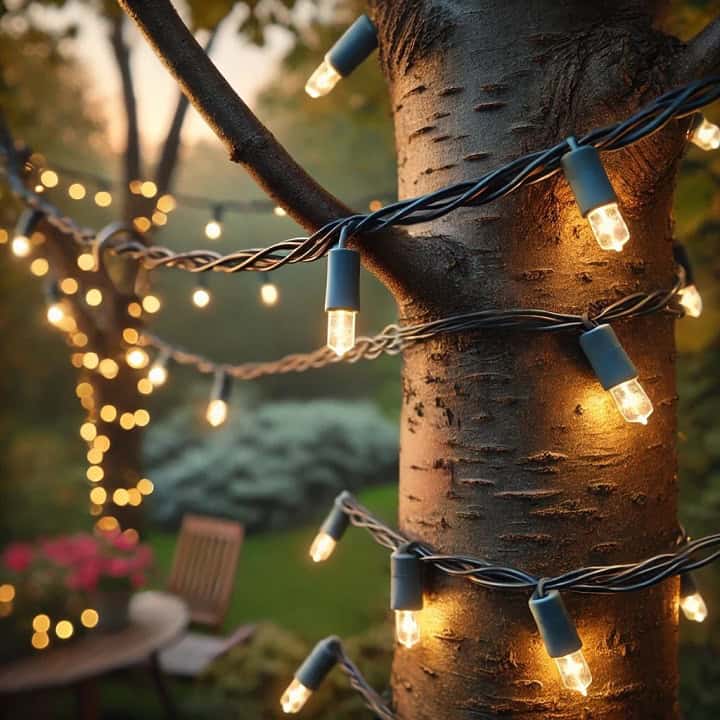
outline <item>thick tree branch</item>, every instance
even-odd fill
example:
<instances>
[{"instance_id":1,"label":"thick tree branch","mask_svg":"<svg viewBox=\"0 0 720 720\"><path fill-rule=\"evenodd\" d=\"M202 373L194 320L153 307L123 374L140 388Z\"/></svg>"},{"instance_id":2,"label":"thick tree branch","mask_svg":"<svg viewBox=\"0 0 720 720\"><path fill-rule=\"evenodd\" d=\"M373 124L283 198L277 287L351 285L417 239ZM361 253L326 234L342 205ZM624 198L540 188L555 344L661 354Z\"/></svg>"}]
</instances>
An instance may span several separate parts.
<instances>
[{"instance_id":1,"label":"thick tree branch","mask_svg":"<svg viewBox=\"0 0 720 720\"><path fill-rule=\"evenodd\" d=\"M689 41L677 60L677 67L676 78L677 83L684 83L714 74L720 70L720 16L712 21L699 33Z\"/></svg>"},{"instance_id":2,"label":"thick tree branch","mask_svg":"<svg viewBox=\"0 0 720 720\"><path fill-rule=\"evenodd\" d=\"M181 142L181 132L189 105L188 97L183 93L179 93L177 105L170 124L155 171L155 181L158 188L158 194L163 194L170 189L174 173L177 167ZM210 55L222 21L219 21L211 31L204 47L206 55Z\"/></svg>"},{"instance_id":3,"label":"thick tree branch","mask_svg":"<svg viewBox=\"0 0 720 720\"><path fill-rule=\"evenodd\" d=\"M130 181L140 177L140 145L137 112L137 105L130 63L130 53L123 36L124 16L119 14L111 20L112 26L110 37L113 52L120 76L126 120L126 139L124 155L124 178L126 188Z\"/></svg>"},{"instance_id":4,"label":"thick tree branch","mask_svg":"<svg viewBox=\"0 0 720 720\"><path fill-rule=\"evenodd\" d=\"M235 92L202 49L168 0L159 0L149 3L138 0L118 0L121 6L135 22L178 83L183 92L229 151L232 160L243 165L261 187L296 220L306 228L315 229L332 219L349 212L345 206L317 183L296 162Z\"/></svg>"},{"instance_id":5,"label":"thick tree branch","mask_svg":"<svg viewBox=\"0 0 720 720\"><path fill-rule=\"evenodd\" d=\"M264 191L305 228L314 230L331 220L350 213L346 206L317 183L292 157L235 92L202 49L168 0L159 0L149 3L138 0L118 0L119 4L140 28L148 42L176 80L183 92L229 151L231 160L241 164ZM354 241L362 252L364 265L382 280L398 299L411 294L413 286L437 281L435 266L427 263L426 243L409 237L404 231L393 229Z\"/></svg>"}]
</instances>

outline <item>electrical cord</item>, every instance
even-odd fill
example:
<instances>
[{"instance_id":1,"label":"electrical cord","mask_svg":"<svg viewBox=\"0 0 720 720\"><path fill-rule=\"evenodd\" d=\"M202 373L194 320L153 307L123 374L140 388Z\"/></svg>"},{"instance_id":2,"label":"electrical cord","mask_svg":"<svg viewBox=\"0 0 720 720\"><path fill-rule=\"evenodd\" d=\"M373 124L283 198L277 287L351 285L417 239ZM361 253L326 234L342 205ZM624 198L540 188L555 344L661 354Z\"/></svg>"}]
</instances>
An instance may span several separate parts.
<instances>
[{"instance_id":1,"label":"electrical cord","mask_svg":"<svg viewBox=\"0 0 720 720\"><path fill-rule=\"evenodd\" d=\"M462 577L484 588L532 591L542 595L551 590L564 590L586 594L607 594L642 590L658 584L674 576L678 576L706 566L720 557L720 532L685 542L676 552L660 554L639 562L600 566L588 566L551 577L538 577L516 568L494 564L486 560L464 555L438 554L428 544L413 542L412 546L422 562L430 564L448 575ZM366 529L379 545L394 551L411 540L387 526L374 516L352 496L346 492L338 504L354 526Z\"/></svg>"},{"instance_id":2,"label":"electrical cord","mask_svg":"<svg viewBox=\"0 0 720 720\"><path fill-rule=\"evenodd\" d=\"M112 253L134 259L149 269L168 267L194 272L270 271L291 263L312 262L321 259L337 242L343 227L349 235L377 232L389 227L428 222L461 207L476 207L492 202L513 192L523 186L550 178L560 171L562 156L571 149L567 138L545 150L528 153L472 181L460 182L419 197L391 203L374 212L355 214L329 222L309 236L290 238L267 247L241 250L225 255L206 249L178 252L165 247L148 244L140 233L128 226L124 234L118 233L108 248ZM671 121L684 118L720 97L720 77L711 77L665 93L623 121L595 130L573 140L575 147L591 146L602 152L613 152L630 146L660 130ZM15 152L8 136L3 141L8 179L14 192L26 205L43 213L48 221L60 231L71 236L81 245L92 244L95 233L77 224L44 198L24 185L20 164L11 160Z\"/></svg>"},{"instance_id":3,"label":"electrical cord","mask_svg":"<svg viewBox=\"0 0 720 720\"><path fill-rule=\"evenodd\" d=\"M202 356L182 349L148 332L142 332L142 342L180 365L195 367L202 374L223 372L239 380L252 380L271 375L303 372L342 362L354 363L362 359L375 359L382 355L396 355L416 344L440 335L489 329L508 329L547 332L588 329L603 323L639 317L658 312L665 312L674 317L682 317L683 309L673 302L682 288L682 279L678 276L670 290L659 290L649 293L633 293L609 305L591 317L587 314L560 313L538 309L485 310L466 313L428 322L404 326L390 324L373 337L358 337L353 348L340 357L326 346L311 352L287 355L275 361L246 363L233 365L217 363Z\"/></svg>"}]
</instances>

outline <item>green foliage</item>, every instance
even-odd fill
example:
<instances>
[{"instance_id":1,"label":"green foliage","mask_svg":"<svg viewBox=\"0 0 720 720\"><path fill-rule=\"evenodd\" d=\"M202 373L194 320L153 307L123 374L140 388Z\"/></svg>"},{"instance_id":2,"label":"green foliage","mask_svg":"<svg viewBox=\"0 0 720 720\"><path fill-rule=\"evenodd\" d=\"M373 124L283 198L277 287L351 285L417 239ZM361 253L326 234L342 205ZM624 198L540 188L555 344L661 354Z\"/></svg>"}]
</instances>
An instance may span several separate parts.
<instances>
[{"instance_id":1,"label":"green foliage","mask_svg":"<svg viewBox=\"0 0 720 720\"><path fill-rule=\"evenodd\" d=\"M278 717L278 699L291 680L294 672L312 647L296 636L268 623L261 623L248 644L235 648L212 665L204 679L223 700L226 717L264 720ZM368 711L360 697L350 688L348 678L336 668L319 690L315 692L303 711L303 716L317 720L366 720ZM391 627L380 626L371 629L362 635L343 642L347 652L371 685L379 689L387 685L393 646Z\"/></svg>"},{"instance_id":2,"label":"green foliage","mask_svg":"<svg viewBox=\"0 0 720 720\"><path fill-rule=\"evenodd\" d=\"M153 506L154 517L162 524L176 526L185 512L195 512L238 519L250 530L284 528L304 518L312 517L318 506L326 506L343 489L353 490L394 477L397 471L397 430L369 403L345 403L330 400L305 403L279 403L264 405L257 410L231 413L228 425L219 431L206 433L204 437L190 432L187 410L183 410L167 424L159 424L149 433L146 444L146 458L156 490Z\"/></svg>"},{"instance_id":3,"label":"green foliage","mask_svg":"<svg viewBox=\"0 0 720 720\"><path fill-rule=\"evenodd\" d=\"M389 599L389 558L365 532L351 528L328 561L320 564L313 563L308 556L308 550L327 506L318 506L316 519L304 528L253 535L246 539L242 549L231 604L224 628L229 634L237 625L268 620L294 630L309 643L329 634L338 634L344 637L361 632L387 618ZM364 490L359 493L360 501L388 523L395 524L397 513L397 489L394 483ZM177 536L156 532L150 538L160 578L169 574ZM289 603L288 598L298 599Z\"/></svg>"}]
</instances>

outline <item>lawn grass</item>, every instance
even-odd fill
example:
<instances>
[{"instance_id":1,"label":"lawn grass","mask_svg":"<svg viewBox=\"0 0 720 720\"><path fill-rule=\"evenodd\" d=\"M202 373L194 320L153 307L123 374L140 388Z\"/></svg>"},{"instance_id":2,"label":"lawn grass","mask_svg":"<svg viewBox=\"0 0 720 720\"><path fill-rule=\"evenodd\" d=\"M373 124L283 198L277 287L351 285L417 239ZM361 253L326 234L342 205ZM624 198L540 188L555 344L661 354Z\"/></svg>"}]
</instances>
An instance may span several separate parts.
<instances>
[{"instance_id":1,"label":"lawn grass","mask_svg":"<svg viewBox=\"0 0 720 720\"><path fill-rule=\"evenodd\" d=\"M318 565L310 560L307 552L318 527L314 526L247 537L242 549L232 602L225 625L226 632L243 623L268 620L287 628L312 641L329 634L349 635L361 632L385 617L388 611L389 577L388 552L376 544L365 531L350 527L330 559ZM359 494L359 500L381 518L394 526L397 506L397 485L389 485L369 489ZM160 578L165 579L169 570L177 535L166 533L152 533L147 537L155 552Z\"/></svg>"}]
</instances>

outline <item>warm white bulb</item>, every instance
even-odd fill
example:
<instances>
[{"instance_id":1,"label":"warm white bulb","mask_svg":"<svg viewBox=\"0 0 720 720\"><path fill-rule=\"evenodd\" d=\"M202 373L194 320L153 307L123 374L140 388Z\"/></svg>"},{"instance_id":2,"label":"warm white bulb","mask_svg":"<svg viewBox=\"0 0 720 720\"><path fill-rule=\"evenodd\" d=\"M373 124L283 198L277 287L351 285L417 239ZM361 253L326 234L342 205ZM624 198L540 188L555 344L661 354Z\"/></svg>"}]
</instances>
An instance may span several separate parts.
<instances>
[{"instance_id":1,"label":"warm white bulb","mask_svg":"<svg viewBox=\"0 0 720 720\"><path fill-rule=\"evenodd\" d=\"M596 239L602 249L609 250L621 251L630 238L629 231L616 203L611 203L595 209L588 213L587 218Z\"/></svg>"},{"instance_id":2,"label":"warm white bulb","mask_svg":"<svg viewBox=\"0 0 720 720\"><path fill-rule=\"evenodd\" d=\"M24 235L16 235L11 242L11 250L14 255L21 258L26 257L30 252L31 247L29 239Z\"/></svg>"},{"instance_id":3,"label":"warm white bulb","mask_svg":"<svg viewBox=\"0 0 720 720\"><path fill-rule=\"evenodd\" d=\"M168 376L167 370L162 364L155 364L150 369L148 373L148 378L154 387L163 385L166 381Z\"/></svg>"},{"instance_id":4,"label":"warm white bulb","mask_svg":"<svg viewBox=\"0 0 720 720\"><path fill-rule=\"evenodd\" d=\"M355 323L357 312L349 310L328 310L327 342L327 346L331 349L340 357L355 346Z\"/></svg>"},{"instance_id":5,"label":"warm white bulb","mask_svg":"<svg viewBox=\"0 0 720 720\"><path fill-rule=\"evenodd\" d=\"M54 325L58 325L62 322L65 317L65 313L60 303L52 303L47 309L47 321Z\"/></svg>"},{"instance_id":6,"label":"warm white bulb","mask_svg":"<svg viewBox=\"0 0 720 720\"><path fill-rule=\"evenodd\" d=\"M700 148L707 151L720 148L720 128L716 125L703 118L702 123L691 133L690 140Z\"/></svg>"},{"instance_id":7,"label":"warm white bulb","mask_svg":"<svg viewBox=\"0 0 720 720\"><path fill-rule=\"evenodd\" d=\"M639 423L646 425L649 417L653 411L653 406L649 398L636 378L619 384L613 387L609 390L620 412L626 421Z\"/></svg>"},{"instance_id":8,"label":"warm white bulb","mask_svg":"<svg viewBox=\"0 0 720 720\"><path fill-rule=\"evenodd\" d=\"M284 712L288 714L294 714L300 711L312 694L312 691L306 687L296 679L293 680L281 698L281 705Z\"/></svg>"},{"instance_id":9,"label":"warm white bulb","mask_svg":"<svg viewBox=\"0 0 720 720\"><path fill-rule=\"evenodd\" d=\"M215 240L220 238L222 234L222 225L219 221L215 220L211 220L206 224L205 229L205 234L207 238L211 240Z\"/></svg>"},{"instance_id":10,"label":"warm white bulb","mask_svg":"<svg viewBox=\"0 0 720 720\"><path fill-rule=\"evenodd\" d=\"M210 303L211 297L209 291L201 287L197 287L193 292L192 297L192 301L195 306L199 308L204 308Z\"/></svg>"},{"instance_id":11,"label":"warm white bulb","mask_svg":"<svg viewBox=\"0 0 720 720\"><path fill-rule=\"evenodd\" d=\"M274 306L277 302L279 297L279 293L276 285L272 283L263 283L261 287L261 301L267 306Z\"/></svg>"},{"instance_id":12,"label":"warm white bulb","mask_svg":"<svg viewBox=\"0 0 720 720\"><path fill-rule=\"evenodd\" d=\"M679 292L680 303L688 316L695 318L699 317L702 313L703 306L702 299L695 285L693 284L682 288Z\"/></svg>"},{"instance_id":13,"label":"warm white bulb","mask_svg":"<svg viewBox=\"0 0 720 720\"><path fill-rule=\"evenodd\" d=\"M708 614L707 607L701 594L697 592L681 598L680 602L680 606L686 618L689 620L697 622L703 622L706 618Z\"/></svg>"},{"instance_id":14,"label":"warm white bulb","mask_svg":"<svg viewBox=\"0 0 720 720\"><path fill-rule=\"evenodd\" d=\"M335 539L331 537L328 533L320 532L315 538L311 546L309 554L314 562L321 562L327 560L333 552L337 544Z\"/></svg>"},{"instance_id":15,"label":"warm white bulb","mask_svg":"<svg viewBox=\"0 0 720 720\"><path fill-rule=\"evenodd\" d=\"M134 369L140 369L144 367L148 364L149 360L147 353L140 348L131 348L126 354L126 361L129 366Z\"/></svg>"},{"instance_id":16,"label":"warm white bulb","mask_svg":"<svg viewBox=\"0 0 720 720\"><path fill-rule=\"evenodd\" d=\"M420 636L420 630L418 617L416 612L411 610L399 610L395 612L396 618L396 638L398 643L410 649L419 642Z\"/></svg>"},{"instance_id":17,"label":"warm white bulb","mask_svg":"<svg viewBox=\"0 0 720 720\"><path fill-rule=\"evenodd\" d=\"M554 658L556 664L564 686L569 689L579 692L585 697L587 694L587 689L590 685L592 681L591 673L581 649L570 654L560 657Z\"/></svg>"},{"instance_id":18,"label":"warm white bulb","mask_svg":"<svg viewBox=\"0 0 720 720\"><path fill-rule=\"evenodd\" d=\"M310 97L315 98L326 95L332 90L342 77L325 58L312 74L305 85L305 91Z\"/></svg>"},{"instance_id":19,"label":"warm white bulb","mask_svg":"<svg viewBox=\"0 0 720 720\"><path fill-rule=\"evenodd\" d=\"M213 427L217 427L223 424L227 418L227 403L221 399L214 399L209 402L206 413L206 418L209 424Z\"/></svg>"}]
</instances>

